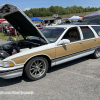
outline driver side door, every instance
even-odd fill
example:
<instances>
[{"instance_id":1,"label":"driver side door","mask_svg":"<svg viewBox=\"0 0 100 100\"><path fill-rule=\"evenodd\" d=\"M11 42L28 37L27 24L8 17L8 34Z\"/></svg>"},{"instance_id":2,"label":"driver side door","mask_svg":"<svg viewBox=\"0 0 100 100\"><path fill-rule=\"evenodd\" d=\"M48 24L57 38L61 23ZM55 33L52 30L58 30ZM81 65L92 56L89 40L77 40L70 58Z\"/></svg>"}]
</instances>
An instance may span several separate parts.
<instances>
[{"instance_id":1,"label":"driver side door","mask_svg":"<svg viewBox=\"0 0 100 100\"><path fill-rule=\"evenodd\" d=\"M59 63L63 63L69 60L72 60L69 58L77 55L78 55L82 49L81 38L80 33L78 27L74 27L69 29L68 30L65 34L61 40L64 39L69 39L70 41L70 43L69 44L59 45L59 43L56 47L56 65L61 64Z\"/></svg>"}]
</instances>

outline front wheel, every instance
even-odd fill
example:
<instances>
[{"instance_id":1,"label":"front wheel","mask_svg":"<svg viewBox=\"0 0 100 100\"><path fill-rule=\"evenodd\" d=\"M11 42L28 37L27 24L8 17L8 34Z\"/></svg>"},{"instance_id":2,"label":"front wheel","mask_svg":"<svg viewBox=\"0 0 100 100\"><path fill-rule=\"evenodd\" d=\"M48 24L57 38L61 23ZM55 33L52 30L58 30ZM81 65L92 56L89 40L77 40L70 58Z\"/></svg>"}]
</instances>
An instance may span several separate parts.
<instances>
[{"instance_id":1,"label":"front wheel","mask_svg":"<svg viewBox=\"0 0 100 100\"><path fill-rule=\"evenodd\" d=\"M42 57L36 57L32 59L31 59L27 64L25 67L24 71L26 76L30 79L33 80L37 80L45 76L48 69L48 62L46 58Z\"/></svg>"},{"instance_id":2,"label":"front wheel","mask_svg":"<svg viewBox=\"0 0 100 100\"><path fill-rule=\"evenodd\" d=\"M100 58L100 48L97 48L93 54L93 57L97 59L98 58Z\"/></svg>"}]
</instances>

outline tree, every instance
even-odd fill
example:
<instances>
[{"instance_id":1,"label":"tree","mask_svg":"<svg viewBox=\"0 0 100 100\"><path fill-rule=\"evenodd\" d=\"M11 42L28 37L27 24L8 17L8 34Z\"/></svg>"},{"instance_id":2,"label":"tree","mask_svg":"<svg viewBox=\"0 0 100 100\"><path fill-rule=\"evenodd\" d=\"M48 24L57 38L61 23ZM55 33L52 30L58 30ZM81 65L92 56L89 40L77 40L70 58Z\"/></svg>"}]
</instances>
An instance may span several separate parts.
<instances>
[{"instance_id":1,"label":"tree","mask_svg":"<svg viewBox=\"0 0 100 100\"><path fill-rule=\"evenodd\" d=\"M64 15L67 14L77 13L90 12L100 10L100 6L99 8L93 7L89 7L89 6L85 8L81 7L83 6L77 6L75 5L70 7L68 6L65 8L64 8L61 6L51 6L48 8L42 8L44 7L40 8L32 8L29 10L24 11L26 15L30 17L30 18L33 17L38 17L51 16L54 14Z\"/></svg>"}]
</instances>

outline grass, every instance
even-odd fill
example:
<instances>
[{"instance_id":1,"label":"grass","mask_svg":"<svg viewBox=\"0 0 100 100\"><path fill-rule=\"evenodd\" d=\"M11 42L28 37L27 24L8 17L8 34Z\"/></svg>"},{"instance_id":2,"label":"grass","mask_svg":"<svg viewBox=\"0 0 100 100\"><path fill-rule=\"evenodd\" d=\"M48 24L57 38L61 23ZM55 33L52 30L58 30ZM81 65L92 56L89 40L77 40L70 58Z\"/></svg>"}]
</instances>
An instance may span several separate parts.
<instances>
[{"instance_id":1,"label":"grass","mask_svg":"<svg viewBox=\"0 0 100 100\"><path fill-rule=\"evenodd\" d=\"M3 35L2 31L1 33L0 31L0 39L8 40L9 38L9 36L7 35ZM20 34L18 37L17 35L17 40L22 40L23 38ZM16 36L14 35L11 36L14 40Z\"/></svg>"}]
</instances>

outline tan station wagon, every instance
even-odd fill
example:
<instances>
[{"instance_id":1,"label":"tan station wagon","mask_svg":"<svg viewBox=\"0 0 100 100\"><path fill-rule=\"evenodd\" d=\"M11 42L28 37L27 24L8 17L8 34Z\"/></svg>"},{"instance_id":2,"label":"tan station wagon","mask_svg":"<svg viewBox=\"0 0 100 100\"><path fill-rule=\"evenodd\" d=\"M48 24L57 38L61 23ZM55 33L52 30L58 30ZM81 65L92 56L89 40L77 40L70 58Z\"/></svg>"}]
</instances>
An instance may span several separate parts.
<instances>
[{"instance_id":1,"label":"tan station wagon","mask_svg":"<svg viewBox=\"0 0 100 100\"><path fill-rule=\"evenodd\" d=\"M1 6L0 7L0 15L6 19L9 23L14 26L15 29L22 35L24 39L23 40L15 41L5 44L1 45L0 48L0 77L6 79L17 77L23 75L23 72L29 79L33 80L37 80L45 76L46 73L49 67L52 67L56 65L60 64L76 59L89 55L93 55L95 58L99 58L100 56L100 26L98 25L63 25L53 26L49 26L41 30L38 29L33 23L20 9L13 5L6 4Z\"/></svg>"}]
</instances>

